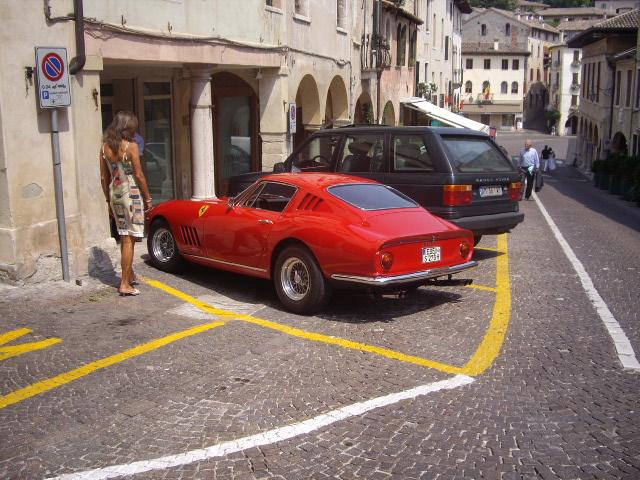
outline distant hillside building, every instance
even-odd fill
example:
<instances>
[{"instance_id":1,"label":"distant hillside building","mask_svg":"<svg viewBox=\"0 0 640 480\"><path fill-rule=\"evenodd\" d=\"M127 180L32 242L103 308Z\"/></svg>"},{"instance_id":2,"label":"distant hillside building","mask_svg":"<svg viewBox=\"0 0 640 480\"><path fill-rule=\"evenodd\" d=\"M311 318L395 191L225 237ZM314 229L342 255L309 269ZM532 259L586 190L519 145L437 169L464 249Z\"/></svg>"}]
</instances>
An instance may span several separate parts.
<instances>
[{"instance_id":1,"label":"distant hillside building","mask_svg":"<svg viewBox=\"0 0 640 480\"><path fill-rule=\"evenodd\" d=\"M512 12L494 8L479 10L468 16L467 20L463 23L462 35L465 43L476 43L497 42L502 46L511 45L516 48L518 52L529 51L529 56L523 58L525 73L524 83L521 92L524 98L523 113L524 127L528 121L541 115L545 110L549 97L547 86L547 75L546 66L549 60L548 55L548 49L550 45L560 43L560 31L543 21L541 17L532 13Z\"/></svg>"}]
</instances>

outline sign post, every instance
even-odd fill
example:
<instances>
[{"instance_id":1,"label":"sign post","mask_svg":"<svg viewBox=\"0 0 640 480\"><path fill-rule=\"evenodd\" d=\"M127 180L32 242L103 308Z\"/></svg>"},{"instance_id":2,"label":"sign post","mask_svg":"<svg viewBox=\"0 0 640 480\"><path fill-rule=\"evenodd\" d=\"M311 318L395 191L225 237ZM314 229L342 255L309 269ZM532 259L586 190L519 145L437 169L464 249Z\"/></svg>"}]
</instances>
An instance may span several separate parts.
<instances>
[{"instance_id":1,"label":"sign post","mask_svg":"<svg viewBox=\"0 0 640 480\"><path fill-rule=\"evenodd\" d=\"M68 71L66 48L36 47L36 67L38 82L38 94L41 108L51 108L51 122L54 171L54 182L59 235L63 273L63 278L65 282L70 282L70 275L66 229L66 220L64 208L58 127L58 107L67 107L71 105L71 96Z\"/></svg>"},{"instance_id":2,"label":"sign post","mask_svg":"<svg viewBox=\"0 0 640 480\"><path fill-rule=\"evenodd\" d=\"M296 134L297 114L296 104L297 103L293 102L289 104L289 122L290 144L290 150L289 154L293 153L294 137L295 132Z\"/></svg>"}]
</instances>

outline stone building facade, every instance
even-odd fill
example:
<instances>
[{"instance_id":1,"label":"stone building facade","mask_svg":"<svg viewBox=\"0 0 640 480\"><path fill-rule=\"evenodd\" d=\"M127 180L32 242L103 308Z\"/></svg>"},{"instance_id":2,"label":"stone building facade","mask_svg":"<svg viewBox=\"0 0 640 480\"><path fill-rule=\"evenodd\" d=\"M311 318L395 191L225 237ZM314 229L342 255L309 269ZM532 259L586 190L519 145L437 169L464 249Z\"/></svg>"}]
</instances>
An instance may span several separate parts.
<instances>
[{"instance_id":1,"label":"stone building facade","mask_svg":"<svg viewBox=\"0 0 640 480\"><path fill-rule=\"evenodd\" d=\"M396 124L403 121L400 98L415 95L418 83L441 75L433 67L452 72L439 86L443 93L453 82L453 46L460 43L460 31L455 32L451 19L471 10L468 1L450 0L245 0L238 2L167 0L113 0L105 3L70 0L7 0L0 2L0 15L4 27L0 33L0 53L7 66L0 71L0 281L16 283L71 277L113 268L119 257L117 242L111 237L107 207L100 187L98 155L102 134L117 110L126 109L135 112L145 144L143 165L155 203L175 199L198 199L225 195L229 176L251 170L269 170L315 130L366 121ZM54 109L40 107L35 47L66 48L71 105ZM61 195L57 196L52 141L53 109L56 113L60 155ZM296 104L296 133L290 131L291 105Z\"/></svg>"}]
</instances>

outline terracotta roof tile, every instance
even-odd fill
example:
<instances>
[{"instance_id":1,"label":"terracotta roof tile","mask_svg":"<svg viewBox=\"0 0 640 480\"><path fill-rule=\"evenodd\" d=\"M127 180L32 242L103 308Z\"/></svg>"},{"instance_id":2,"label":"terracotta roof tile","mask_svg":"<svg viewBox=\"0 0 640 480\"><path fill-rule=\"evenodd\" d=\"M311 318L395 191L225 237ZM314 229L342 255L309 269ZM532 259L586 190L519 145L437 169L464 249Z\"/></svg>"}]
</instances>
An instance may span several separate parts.
<instances>
[{"instance_id":1,"label":"terracotta roof tile","mask_svg":"<svg viewBox=\"0 0 640 480\"><path fill-rule=\"evenodd\" d=\"M517 44L503 43L498 43L498 50L495 50L494 46L494 42L462 42L462 54L469 54L477 53L488 54L493 54L497 55L504 54L512 54L529 55L530 51Z\"/></svg>"},{"instance_id":2,"label":"terracotta roof tile","mask_svg":"<svg viewBox=\"0 0 640 480\"><path fill-rule=\"evenodd\" d=\"M599 30L604 29L637 29L639 25L639 15L640 9L635 9L610 19L604 20L594 25L594 28Z\"/></svg>"}]
</instances>

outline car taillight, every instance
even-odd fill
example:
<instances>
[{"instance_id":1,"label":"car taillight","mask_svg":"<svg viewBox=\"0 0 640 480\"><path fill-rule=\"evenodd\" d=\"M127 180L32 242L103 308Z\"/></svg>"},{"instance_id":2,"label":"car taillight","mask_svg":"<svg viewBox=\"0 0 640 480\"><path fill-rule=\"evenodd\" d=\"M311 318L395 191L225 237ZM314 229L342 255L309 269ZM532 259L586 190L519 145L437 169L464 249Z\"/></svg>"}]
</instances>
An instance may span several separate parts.
<instances>
[{"instance_id":1,"label":"car taillight","mask_svg":"<svg viewBox=\"0 0 640 480\"><path fill-rule=\"evenodd\" d=\"M444 205L467 205L472 203L472 185L444 185Z\"/></svg>"},{"instance_id":2,"label":"car taillight","mask_svg":"<svg viewBox=\"0 0 640 480\"><path fill-rule=\"evenodd\" d=\"M463 241L460 246L460 253L462 258L467 258L467 257L471 251L471 246L467 241Z\"/></svg>"},{"instance_id":3,"label":"car taillight","mask_svg":"<svg viewBox=\"0 0 640 480\"><path fill-rule=\"evenodd\" d=\"M390 252L385 252L381 257L381 265L384 270L386 270L390 269L394 262L394 257L392 253Z\"/></svg>"},{"instance_id":4,"label":"car taillight","mask_svg":"<svg viewBox=\"0 0 640 480\"><path fill-rule=\"evenodd\" d=\"M519 182L516 183L512 183L511 182L509 191L510 195L510 199L514 201L518 201L520 197L521 188L522 184Z\"/></svg>"}]
</instances>

